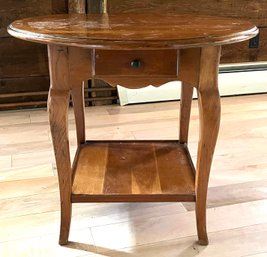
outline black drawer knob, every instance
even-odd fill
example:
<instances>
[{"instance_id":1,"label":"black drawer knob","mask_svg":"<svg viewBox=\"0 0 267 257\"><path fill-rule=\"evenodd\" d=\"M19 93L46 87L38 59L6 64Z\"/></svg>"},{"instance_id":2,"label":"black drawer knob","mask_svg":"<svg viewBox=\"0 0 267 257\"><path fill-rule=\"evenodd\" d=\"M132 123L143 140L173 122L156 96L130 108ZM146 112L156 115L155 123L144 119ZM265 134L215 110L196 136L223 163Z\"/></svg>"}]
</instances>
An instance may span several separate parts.
<instances>
[{"instance_id":1,"label":"black drawer knob","mask_svg":"<svg viewBox=\"0 0 267 257\"><path fill-rule=\"evenodd\" d=\"M134 68L140 68L141 66L141 61L137 59L136 59L132 61L131 62L131 67Z\"/></svg>"}]
</instances>

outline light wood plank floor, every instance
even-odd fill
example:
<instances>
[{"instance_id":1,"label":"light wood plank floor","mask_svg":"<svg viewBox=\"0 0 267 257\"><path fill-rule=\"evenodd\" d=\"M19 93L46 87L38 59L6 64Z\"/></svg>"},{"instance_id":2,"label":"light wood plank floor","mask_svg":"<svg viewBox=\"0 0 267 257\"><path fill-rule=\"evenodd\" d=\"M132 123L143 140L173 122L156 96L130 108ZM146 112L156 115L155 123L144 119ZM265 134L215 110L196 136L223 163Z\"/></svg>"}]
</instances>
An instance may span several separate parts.
<instances>
[{"instance_id":1,"label":"light wood plank floor","mask_svg":"<svg viewBox=\"0 0 267 257\"><path fill-rule=\"evenodd\" d=\"M193 203L152 203L84 204L74 204L70 238L71 242L67 247L58 247L59 217L59 201L56 171L46 110L0 112L0 257L7 257L51 257L55 256L74 257L91 256L124 257L156 257L230 256L235 257L247 256L262 257L267 256L267 95L222 98L222 123L218 143L212 168L208 201L208 226L210 245L202 248L194 243L197 239ZM167 102L120 107L116 106L86 108L87 128L87 139L177 139L179 106L179 102ZM190 148L195 162L198 135L198 115L197 102L194 100L190 128ZM70 138L72 159L74 154L76 145L73 111L70 110Z\"/></svg>"}]
</instances>

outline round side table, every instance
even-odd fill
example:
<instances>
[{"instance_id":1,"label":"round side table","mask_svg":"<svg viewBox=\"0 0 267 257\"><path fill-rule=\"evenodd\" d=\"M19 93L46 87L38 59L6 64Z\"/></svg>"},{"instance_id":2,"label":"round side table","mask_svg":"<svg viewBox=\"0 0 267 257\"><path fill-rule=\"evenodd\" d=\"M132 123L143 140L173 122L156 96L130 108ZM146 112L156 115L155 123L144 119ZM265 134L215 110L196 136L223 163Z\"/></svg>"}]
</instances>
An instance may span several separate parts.
<instances>
[{"instance_id":1,"label":"round side table","mask_svg":"<svg viewBox=\"0 0 267 257\"><path fill-rule=\"evenodd\" d=\"M70 228L72 203L83 202L124 202L191 201L196 203L196 214L198 238L201 245L208 245L208 239L206 229L206 202L209 176L212 159L219 129L220 117L220 98L218 88L218 71L221 45L233 43L249 39L257 35L258 29L249 22L217 17L181 15L121 14L115 15L101 14L95 15L74 14L70 15L58 15L30 18L13 22L7 29L10 34L18 38L48 45L50 76L51 84L48 101L50 123L59 181L61 204L61 224L59 244L63 245L67 243ZM169 81L182 80L182 91L180 115L180 131L179 140L167 141L156 140L150 141L86 141L84 112L83 81L94 78L102 79L114 86L119 84L132 88L138 88L152 84L157 86ZM192 94L194 86L197 90L199 106L200 133L196 169L193 164L187 146ZM71 165L68 134L68 113L70 94L74 104L78 146L74 162Z\"/></svg>"}]
</instances>

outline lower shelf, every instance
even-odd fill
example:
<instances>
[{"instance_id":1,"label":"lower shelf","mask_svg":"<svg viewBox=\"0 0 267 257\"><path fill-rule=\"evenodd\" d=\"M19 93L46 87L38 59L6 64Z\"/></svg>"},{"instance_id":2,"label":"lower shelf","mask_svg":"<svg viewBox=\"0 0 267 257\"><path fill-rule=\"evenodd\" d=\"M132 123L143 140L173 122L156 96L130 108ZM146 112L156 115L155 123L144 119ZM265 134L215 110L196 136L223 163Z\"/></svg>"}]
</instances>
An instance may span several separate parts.
<instances>
[{"instance_id":1,"label":"lower shelf","mask_svg":"<svg viewBox=\"0 0 267 257\"><path fill-rule=\"evenodd\" d=\"M187 147L177 141L92 141L85 144L80 147L76 155L73 172L72 198L72 202L131 202L135 201L139 202L172 201L195 201L195 171Z\"/></svg>"}]
</instances>

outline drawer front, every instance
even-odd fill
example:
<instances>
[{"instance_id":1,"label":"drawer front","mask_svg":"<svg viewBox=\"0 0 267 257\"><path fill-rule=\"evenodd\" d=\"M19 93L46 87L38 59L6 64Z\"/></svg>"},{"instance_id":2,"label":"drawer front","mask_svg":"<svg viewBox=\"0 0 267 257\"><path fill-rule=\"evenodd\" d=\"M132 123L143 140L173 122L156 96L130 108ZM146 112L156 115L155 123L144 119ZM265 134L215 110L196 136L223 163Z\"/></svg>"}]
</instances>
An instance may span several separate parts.
<instances>
[{"instance_id":1,"label":"drawer front","mask_svg":"<svg viewBox=\"0 0 267 257\"><path fill-rule=\"evenodd\" d=\"M107 76L134 76L147 77L151 76L156 77L172 76L172 77L177 75L177 50L114 50L96 50L95 57L95 73L96 77Z\"/></svg>"}]
</instances>

